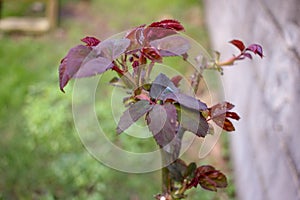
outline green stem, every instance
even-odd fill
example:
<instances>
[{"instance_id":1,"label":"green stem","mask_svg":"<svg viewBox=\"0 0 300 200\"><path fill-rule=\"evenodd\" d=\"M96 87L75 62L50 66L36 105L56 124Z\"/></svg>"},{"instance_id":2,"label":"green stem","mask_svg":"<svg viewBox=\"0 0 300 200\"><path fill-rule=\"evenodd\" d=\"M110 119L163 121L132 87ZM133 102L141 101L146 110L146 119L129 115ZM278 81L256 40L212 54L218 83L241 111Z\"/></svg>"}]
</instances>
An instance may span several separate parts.
<instances>
[{"instance_id":1,"label":"green stem","mask_svg":"<svg viewBox=\"0 0 300 200\"><path fill-rule=\"evenodd\" d=\"M155 63L156 62L152 62L148 65L147 70L145 76L145 80L148 82L149 81L151 72Z\"/></svg>"},{"instance_id":2,"label":"green stem","mask_svg":"<svg viewBox=\"0 0 300 200\"><path fill-rule=\"evenodd\" d=\"M166 166L162 168L162 193L163 195L168 194L172 193L171 192L171 184L170 173L168 169L168 166ZM166 162L167 164L170 158L170 154L162 149L161 148L162 164L163 165L165 165Z\"/></svg>"}]
</instances>

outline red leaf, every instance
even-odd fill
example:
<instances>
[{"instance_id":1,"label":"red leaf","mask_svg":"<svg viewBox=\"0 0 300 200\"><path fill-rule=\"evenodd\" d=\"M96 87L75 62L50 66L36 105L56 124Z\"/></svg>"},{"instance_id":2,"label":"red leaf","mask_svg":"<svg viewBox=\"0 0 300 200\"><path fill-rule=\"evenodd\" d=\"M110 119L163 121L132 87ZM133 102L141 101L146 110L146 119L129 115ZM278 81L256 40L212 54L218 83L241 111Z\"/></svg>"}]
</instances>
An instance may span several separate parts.
<instances>
[{"instance_id":1,"label":"red leaf","mask_svg":"<svg viewBox=\"0 0 300 200\"><path fill-rule=\"evenodd\" d=\"M78 46L71 48L67 55L64 59L63 58L59 67L59 74L60 90L64 92L63 88L67 85L68 81L77 73L83 62L88 55L91 51L92 50L88 47L83 45L78 45Z\"/></svg>"},{"instance_id":2,"label":"red leaf","mask_svg":"<svg viewBox=\"0 0 300 200\"><path fill-rule=\"evenodd\" d=\"M177 20L169 19L165 19L167 20L158 21L160 22L155 22L149 25L149 27L158 27L162 28L171 29L178 31L183 31L184 29L184 28Z\"/></svg>"},{"instance_id":3,"label":"red leaf","mask_svg":"<svg viewBox=\"0 0 300 200\"><path fill-rule=\"evenodd\" d=\"M209 112L208 114L211 120L213 120L216 124L217 125L227 131L234 131L235 129L232 123L227 117L237 120L241 119L240 118L235 112L228 112L235 106L232 104L227 102L224 102L217 104L209 108Z\"/></svg>"},{"instance_id":4,"label":"red leaf","mask_svg":"<svg viewBox=\"0 0 300 200\"><path fill-rule=\"evenodd\" d=\"M207 190L213 191L217 191L217 188L225 188L227 185L227 179L225 175L221 172L217 170L212 166L208 165L204 165L197 168L194 176L187 186L187 188L196 187L197 187L198 184L203 188Z\"/></svg>"},{"instance_id":5,"label":"red leaf","mask_svg":"<svg viewBox=\"0 0 300 200\"><path fill-rule=\"evenodd\" d=\"M144 29L145 25L141 25L141 26L135 28L128 32L125 37L126 38L130 40L130 45L128 49L129 51L132 50L136 50L141 48L141 47L144 43Z\"/></svg>"},{"instance_id":6,"label":"red leaf","mask_svg":"<svg viewBox=\"0 0 300 200\"><path fill-rule=\"evenodd\" d=\"M182 76L178 75L173 77L172 76L171 80L176 87L178 87L181 80L182 80Z\"/></svg>"},{"instance_id":7,"label":"red leaf","mask_svg":"<svg viewBox=\"0 0 300 200\"><path fill-rule=\"evenodd\" d=\"M263 51L262 46L261 46L257 44L250 44L252 45L248 46L246 50L252 51L254 54L258 54L262 59L263 55Z\"/></svg>"},{"instance_id":8,"label":"red leaf","mask_svg":"<svg viewBox=\"0 0 300 200\"><path fill-rule=\"evenodd\" d=\"M226 112L226 117L232 118L233 119L238 120L241 118L236 114L238 113L232 112Z\"/></svg>"},{"instance_id":9,"label":"red leaf","mask_svg":"<svg viewBox=\"0 0 300 200\"><path fill-rule=\"evenodd\" d=\"M162 58L160 54L156 48L152 47L143 47L141 51L143 55L152 61L157 62L162 62Z\"/></svg>"},{"instance_id":10,"label":"red leaf","mask_svg":"<svg viewBox=\"0 0 300 200\"><path fill-rule=\"evenodd\" d=\"M233 44L235 46L242 52L245 48L245 46L243 42L239 40L235 40L237 39L230 41L229 43Z\"/></svg>"},{"instance_id":11,"label":"red leaf","mask_svg":"<svg viewBox=\"0 0 300 200\"><path fill-rule=\"evenodd\" d=\"M223 128L223 130L230 132L235 131L235 129L231 121L226 118L225 118L224 122L221 124L219 124L215 123L218 125Z\"/></svg>"},{"instance_id":12,"label":"red leaf","mask_svg":"<svg viewBox=\"0 0 300 200\"><path fill-rule=\"evenodd\" d=\"M223 188L227 187L227 179L225 175L219 171L217 170L212 170L204 173L200 173L199 182L200 186L205 189L213 191L217 191L217 188Z\"/></svg>"},{"instance_id":13,"label":"red leaf","mask_svg":"<svg viewBox=\"0 0 300 200\"><path fill-rule=\"evenodd\" d=\"M153 41L154 40L163 38L167 36L172 35L178 33L175 31L183 31L184 29L184 27L178 21L170 19L166 19L158 22L155 22L151 24L144 29L144 33L146 41L147 42Z\"/></svg>"},{"instance_id":14,"label":"red leaf","mask_svg":"<svg viewBox=\"0 0 300 200\"><path fill-rule=\"evenodd\" d=\"M100 42L101 41L94 37L90 37L88 36L80 40L85 43L86 43L86 46L90 47L97 46Z\"/></svg>"}]
</instances>

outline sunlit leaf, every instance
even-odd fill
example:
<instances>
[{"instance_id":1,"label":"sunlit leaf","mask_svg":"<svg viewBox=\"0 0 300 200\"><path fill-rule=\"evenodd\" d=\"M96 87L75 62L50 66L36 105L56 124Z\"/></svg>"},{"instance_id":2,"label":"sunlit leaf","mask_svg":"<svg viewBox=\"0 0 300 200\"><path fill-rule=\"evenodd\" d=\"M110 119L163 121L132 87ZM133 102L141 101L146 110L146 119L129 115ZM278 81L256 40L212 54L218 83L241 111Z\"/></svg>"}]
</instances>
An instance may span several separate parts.
<instances>
[{"instance_id":1,"label":"sunlit leaf","mask_svg":"<svg viewBox=\"0 0 300 200\"><path fill-rule=\"evenodd\" d=\"M117 133L119 134L126 130L128 128L134 123L141 117L151 110L153 107L154 106L148 103L150 102L143 100L142 100L133 104L125 111L121 117L117 127Z\"/></svg>"}]
</instances>

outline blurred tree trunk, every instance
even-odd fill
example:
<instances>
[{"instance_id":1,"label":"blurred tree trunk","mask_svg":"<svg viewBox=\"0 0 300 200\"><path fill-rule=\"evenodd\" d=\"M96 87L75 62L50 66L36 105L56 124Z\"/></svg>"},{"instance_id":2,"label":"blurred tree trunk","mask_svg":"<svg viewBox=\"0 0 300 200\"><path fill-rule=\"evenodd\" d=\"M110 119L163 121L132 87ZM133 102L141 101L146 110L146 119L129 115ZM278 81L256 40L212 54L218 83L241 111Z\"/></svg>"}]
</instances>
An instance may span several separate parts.
<instances>
[{"instance_id":1,"label":"blurred tree trunk","mask_svg":"<svg viewBox=\"0 0 300 200\"><path fill-rule=\"evenodd\" d=\"M207 23L210 33L213 48L222 52L225 58L237 52L227 43L232 39L240 39L248 43L260 43L264 49L265 57L262 61L256 57L253 61L244 61L235 66L225 69L223 80L225 99L236 105L236 110L242 118L236 125L237 131L231 134L231 147L238 195L238 199L245 200L265 200L300 199L300 133L299 129L300 119L300 21L300 0L288 0L284 1L276 0L205 0Z\"/></svg>"}]
</instances>

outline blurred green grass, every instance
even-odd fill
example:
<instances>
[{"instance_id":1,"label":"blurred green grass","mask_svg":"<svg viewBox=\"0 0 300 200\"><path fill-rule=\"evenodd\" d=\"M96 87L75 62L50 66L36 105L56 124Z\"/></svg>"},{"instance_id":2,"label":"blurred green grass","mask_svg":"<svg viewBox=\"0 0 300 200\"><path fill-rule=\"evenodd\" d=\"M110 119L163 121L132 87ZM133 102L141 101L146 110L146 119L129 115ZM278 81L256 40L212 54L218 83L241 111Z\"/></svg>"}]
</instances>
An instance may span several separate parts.
<instances>
[{"instance_id":1,"label":"blurred green grass","mask_svg":"<svg viewBox=\"0 0 300 200\"><path fill-rule=\"evenodd\" d=\"M106 167L92 158L85 150L78 137L73 124L71 103L72 99L72 83L66 88L67 94L62 94L58 87L57 69L60 61L70 47L76 45L85 34L100 36L106 36L145 23L149 23L166 16L177 19L185 25L187 34L207 47L209 43L202 16L202 3L197 0L176 0L166 3L160 0L144 1L114 1L96 0L86 3L81 7L90 9L82 11L73 4L84 4L80 1L67 1L62 1L62 15L59 29L43 36L26 36L2 34L0 38L0 128L1 131L0 150L0 199L95 199L99 200L120 199L149 199L160 190L160 176L159 172L137 175L122 173ZM149 142L147 146L138 143L125 137L119 138L114 134L115 124L108 121L102 124L107 132L112 132L111 139L120 141L125 149L137 151L153 147L154 143ZM106 108L110 102L109 98L109 87L102 96L102 101L97 104L98 117L105 119L109 114ZM190 199L218 199L218 195L199 189L191 193ZM168 64L173 65L178 64L178 60L173 60ZM69 14L63 14L69 9L76 9ZM93 23L93 19L97 19L99 23L96 27ZM18 1L21 11L25 10ZM91 18L91 22L86 20Z\"/></svg>"}]
</instances>

